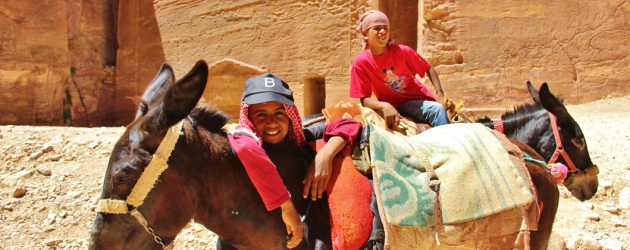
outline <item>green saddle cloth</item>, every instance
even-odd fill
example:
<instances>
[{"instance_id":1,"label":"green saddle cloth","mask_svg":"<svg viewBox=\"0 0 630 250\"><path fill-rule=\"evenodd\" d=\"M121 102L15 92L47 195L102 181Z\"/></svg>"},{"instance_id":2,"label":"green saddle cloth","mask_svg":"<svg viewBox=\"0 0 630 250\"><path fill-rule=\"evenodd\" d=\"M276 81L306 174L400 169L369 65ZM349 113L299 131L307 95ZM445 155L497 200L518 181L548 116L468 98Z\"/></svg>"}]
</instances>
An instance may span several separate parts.
<instances>
[{"instance_id":1,"label":"green saddle cloth","mask_svg":"<svg viewBox=\"0 0 630 250\"><path fill-rule=\"evenodd\" d=\"M442 223L451 224L469 221L517 207L525 206L534 200L526 181L502 144L491 131L481 124L472 123L468 124L463 123L445 125L433 128L414 136L402 138L392 134L370 123L370 155L373 167L372 172L376 182L375 189L381 207L385 215L386 223L395 225L429 227L436 225L437 219L437 194L429 188L429 177L426 172L426 167L430 165L441 182L439 191L440 195Z\"/></svg>"}]
</instances>

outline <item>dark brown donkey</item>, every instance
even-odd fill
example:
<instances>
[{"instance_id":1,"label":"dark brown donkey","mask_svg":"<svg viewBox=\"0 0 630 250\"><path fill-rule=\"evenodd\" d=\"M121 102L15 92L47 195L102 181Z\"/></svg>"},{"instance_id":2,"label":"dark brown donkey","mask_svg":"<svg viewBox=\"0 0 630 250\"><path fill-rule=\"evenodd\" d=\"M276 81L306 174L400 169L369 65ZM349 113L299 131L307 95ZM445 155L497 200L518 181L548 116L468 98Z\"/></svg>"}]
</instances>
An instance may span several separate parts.
<instances>
[{"instance_id":1,"label":"dark brown donkey","mask_svg":"<svg viewBox=\"0 0 630 250\"><path fill-rule=\"evenodd\" d=\"M240 249L286 249L286 229L279 210L267 212L260 197L248 177L243 166L233 151L222 128L229 119L226 115L211 107L195 108L204 90L208 76L208 66L200 60L186 76L175 83L172 68L165 64L145 92L135 120L131 123L114 147L104 180L101 200L91 234L90 249L161 249L171 243L186 224L192 219L214 232L223 240ZM285 184L293 195L293 201L297 210L303 214L309 211L305 221L305 239L296 249L314 249L316 245L331 248L329 216L325 197L309 206L308 200L301 198L302 180L312 156L295 145L282 144L266 149L270 157L276 164ZM166 131L183 120L180 136L176 133L172 150L167 152L168 167L159 175L155 176L149 185L140 184L149 172L157 172L148 163L159 162L156 152L170 137ZM149 190L145 197L140 195L140 202L133 201L134 192L140 194L143 187Z\"/></svg>"},{"instance_id":2,"label":"dark brown donkey","mask_svg":"<svg viewBox=\"0 0 630 250\"><path fill-rule=\"evenodd\" d=\"M260 197L248 177L242 165L230 147L223 128L228 119L223 113L210 107L194 108L203 93L208 75L207 63L201 61L182 79L175 83L172 68L164 65L143 96L135 119L128 127L114 147L103 183L103 190L92 232L90 249L160 249L169 245L185 225L192 219L214 232L224 241L239 249L286 249L286 230L279 211L267 212ZM301 198L302 186L301 182L306 172L306 166L313 156L295 145L281 144L266 149L291 193L297 210L304 215L309 211L305 221L305 239L296 249L331 249L330 220L326 198L309 205L307 200ZM550 175L539 165L528 162L528 167L545 207L537 231L532 233L532 249L543 249L547 243L558 203L558 190ZM535 158L535 152L522 143L522 151L530 150Z\"/></svg>"},{"instance_id":3,"label":"dark brown donkey","mask_svg":"<svg viewBox=\"0 0 630 250\"><path fill-rule=\"evenodd\" d=\"M590 199L597 192L599 168L591 160L584 135L578 124L569 113L563 103L550 92L547 83L543 83L539 92L530 82L526 82L528 89L536 103L521 105L513 111L502 115L500 120L493 120L486 118L477 121L493 129L500 123L503 127L504 133L507 137L515 139L524 143L536 150L547 162L552 161L562 163L570 168L569 174L563 184L571 191L572 195L581 201ZM558 135L554 135L554 124ZM554 154L557 155L554 160Z\"/></svg>"}]
</instances>

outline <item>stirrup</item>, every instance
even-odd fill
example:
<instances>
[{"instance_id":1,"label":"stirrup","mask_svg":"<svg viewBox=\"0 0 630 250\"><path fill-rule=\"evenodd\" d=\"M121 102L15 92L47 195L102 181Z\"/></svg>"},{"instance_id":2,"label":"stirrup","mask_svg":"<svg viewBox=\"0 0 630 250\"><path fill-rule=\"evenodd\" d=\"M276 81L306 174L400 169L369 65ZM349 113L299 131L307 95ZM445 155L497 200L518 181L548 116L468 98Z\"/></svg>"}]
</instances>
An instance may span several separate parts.
<instances>
[{"instance_id":1,"label":"stirrup","mask_svg":"<svg viewBox=\"0 0 630 250\"><path fill-rule=\"evenodd\" d=\"M371 175L371 164L369 152L369 138L370 128L368 123L364 116L358 115L353 118L360 122L362 126L362 130L359 137L359 141L358 145L354 147L351 157L354 165L357 170L361 173L368 176Z\"/></svg>"}]
</instances>

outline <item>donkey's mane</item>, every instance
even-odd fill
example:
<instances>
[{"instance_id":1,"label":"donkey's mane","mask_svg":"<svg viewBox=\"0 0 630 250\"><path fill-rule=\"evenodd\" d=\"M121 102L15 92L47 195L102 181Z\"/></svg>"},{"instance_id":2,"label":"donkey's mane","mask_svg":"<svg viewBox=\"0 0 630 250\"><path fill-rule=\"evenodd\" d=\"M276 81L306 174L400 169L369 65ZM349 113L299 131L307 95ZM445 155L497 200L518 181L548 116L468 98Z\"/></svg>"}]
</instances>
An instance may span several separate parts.
<instances>
[{"instance_id":1,"label":"donkey's mane","mask_svg":"<svg viewBox=\"0 0 630 250\"><path fill-rule=\"evenodd\" d=\"M505 119L522 116L520 115L525 114L529 114L545 108L538 102L534 103L523 104L516 107L511 111L506 112L501 118Z\"/></svg>"},{"instance_id":2,"label":"donkey's mane","mask_svg":"<svg viewBox=\"0 0 630 250\"><path fill-rule=\"evenodd\" d=\"M222 111L208 104L202 106L198 106L189 113L189 118L195 125L200 126L206 129L212 133L220 133L225 125L229 120L229 116Z\"/></svg>"},{"instance_id":3,"label":"donkey's mane","mask_svg":"<svg viewBox=\"0 0 630 250\"><path fill-rule=\"evenodd\" d=\"M505 114L501 115L501 119L504 121L508 120L513 121L517 124L525 123L530 118L528 114L532 114L545 108L539 102L533 103L523 104L516 107L512 110L505 113ZM481 123L492 123L492 120L487 116L483 118L475 121Z\"/></svg>"}]
</instances>

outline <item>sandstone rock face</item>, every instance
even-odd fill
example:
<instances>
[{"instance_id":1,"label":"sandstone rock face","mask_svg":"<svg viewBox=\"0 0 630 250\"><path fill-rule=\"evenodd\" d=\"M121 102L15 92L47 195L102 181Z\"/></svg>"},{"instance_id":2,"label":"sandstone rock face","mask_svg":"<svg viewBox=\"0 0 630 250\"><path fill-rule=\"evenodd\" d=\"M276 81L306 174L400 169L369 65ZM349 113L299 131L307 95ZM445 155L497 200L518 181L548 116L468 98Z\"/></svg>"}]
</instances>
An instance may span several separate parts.
<instances>
[{"instance_id":1,"label":"sandstone rock face","mask_svg":"<svg viewBox=\"0 0 630 250\"><path fill-rule=\"evenodd\" d=\"M332 105L339 101L347 99L349 72L352 58L360 51L359 35L354 29L358 16L365 11L365 2L353 3L349 1L302 1L286 0L270 1L252 0L230 1L192 1L183 6L178 0L164 1L140 0L121 3L118 36L119 47L116 68L121 104L124 95L140 95L163 61L171 63L178 79L191 68L197 60L203 59L211 63L227 58L259 68L265 68L288 82L295 94L296 104L302 110L304 106L304 83L325 79L326 105ZM241 93L209 92L221 89L227 91L242 91L245 78L232 76L224 79L217 88L209 84L204 96L205 100L212 100L215 105L238 105L238 103L220 104L216 101L240 100ZM233 117L238 117L237 109L231 108L228 113ZM126 101L118 110L123 114L123 106L130 106ZM310 93L320 97L322 93Z\"/></svg>"},{"instance_id":2,"label":"sandstone rock face","mask_svg":"<svg viewBox=\"0 0 630 250\"><path fill-rule=\"evenodd\" d=\"M548 81L552 92L561 94L566 103L583 103L610 96L630 95L630 89L625 86L630 79L630 44L627 39L630 35L630 5L624 1L581 1L573 0L551 1L527 1L516 5L512 2L500 1L465 1L425 0L423 6L424 35L420 40L422 52L437 68L448 95L455 100L461 100L473 106L492 106L507 107L530 99L524 84L529 79L536 86Z\"/></svg>"},{"instance_id":3,"label":"sandstone rock face","mask_svg":"<svg viewBox=\"0 0 630 250\"><path fill-rule=\"evenodd\" d=\"M59 121L62 117L62 100L65 96L65 89L70 75L69 68L69 58L67 46L68 36L68 25L66 4L58 1L4 1L1 8L0 23L0 86L2 90L0 94L0 122L4 124L33 124Z\"/></svg>"},{"instance_id":4,"label":"sandstone rock face","mask_svg":"<svg viewBox=\"0 0 630 250\"><path fill-rule=\"evenodd\" d=\"M1 90L0 95L0 124L58 125L73 125L77 126L100 125L108 125L107 114L109 110L108 99L115 92L112 67L116 64L113 43L113 30L112 5L111 1L82 1L78 0L60 1L9 0L3 2L0 8L0 85Z\"/></svg>"},{"instance_id":5,"label":"sandstone rock face","mask_svg":"<svg viewBox=\"0 0 630 250\"><path fill-rule=\"evenodd\" d=\"M231 2L197 1L184 7L175 1L161 1L149 6L152 1L140 0L153 9L159 37L149 43L121 44L119 59L131 65L128 59L121 59L121 55L137 54L135 67L118 68L118 82L128 83L121 76L128 74L142 78L141 66L156 64L162 60L157 56L149 58L141 51L147 48L162 46L163 60L172 64L180 76L200 58L211 62L228 58L267 69L289 82L296 95L296 103L304 116L315 112L323 105L332 105L348 98L349 70L353 57L360 53L360 34L354 30L359 15L371 8L380 9L389 15L392 25L391 36L397 42L413 46L436 67L448 96L456 101L464 101L467 107L508 107L531 100L524 84L528 79L537 86L548 81L553 92L561 95L567 103L582 103L606 97L630 94L623 84L630 79L628 44L622 38L628 36L629 8L623 1L583 3L575 0L558 2L538 1L515 5L509 2L491 1L448 1L444 0L406 1L362 1L358 3L343 1L263 1L255 0ZM206 99L219 99L227 93L205 92ZM136 37L135 33L119 32L119 40ZM155 33L155 28L137 28L143 38L146 32ZM136 89L141 90L153 73L149 73ZM144 22L135 25L150 23L145 15L134 14L136 18L143 17ZM225 84L243 85L243 81L233 81ZM229 114L236 115L232 109Z\"/></svg>"},{"instance_id":6,"label":"sandstone rock face","mask_svg":"<svg viewBox=\"0 0 630 250\"><path fill-rule=\"evenodd\" d=\"M545 82L568 103L582 103L611 96L629 95L630 89L624 86L630 79L630 46L626 39L630 34L630 5L620 0L584 2L575 0L514 2L494 1L401 0L397 1L375 0L351 1L329 0L312 1L298 0L178 1L174 0L94 1L62 1L6 0L0 8L0 95L0 124L96 126L128 125L136 113L137 101L164 61L171 64L179 78L199 60L205 60L214 66L204 98L234 117L238 116L238 102L245 79L263 71L273 72L290 84L302 116L309 115L348 98L349 76L352 59L361 52L360 35L355 29L358 17L368 9L380 9L390 17L392 38L415 49L436 67L447 96L456 102L465 101L465 107L509 108L530 99L524 83L529 80L537 86Z\"/></svg>"},{"instance_id":7,"label":"sandstone rock face","mask_svg":"<svg viewBox=\"0 0 630 250\"><path fill-rule=\"evenodd\" d=\"M267 69L250 65L230 59L225 59L209 65L209 75L208 82L203 94L201 102L209 102L212 106L216 107L226 113L231 115L230 123L238 123L240 107L240 102L244 87L244 82L248 79L268 71Z\"/></svg>"}]
</instances>

